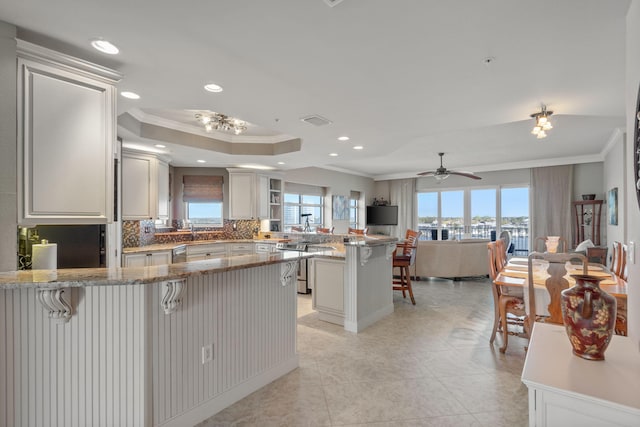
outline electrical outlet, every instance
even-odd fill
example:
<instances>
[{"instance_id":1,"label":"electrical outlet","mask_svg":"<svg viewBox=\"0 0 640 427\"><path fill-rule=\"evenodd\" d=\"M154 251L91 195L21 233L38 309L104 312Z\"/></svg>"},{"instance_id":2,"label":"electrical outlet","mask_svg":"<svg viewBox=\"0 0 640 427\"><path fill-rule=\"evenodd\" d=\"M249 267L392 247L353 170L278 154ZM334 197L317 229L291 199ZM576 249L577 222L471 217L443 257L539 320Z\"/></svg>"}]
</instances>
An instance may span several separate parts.
<instances>
[{"instance_id":1,"label":"electrical outlet","mask_svg":"<svg viewBox=\"0 0 640 427\"><path fill-rule=\"evenodd\" d=\"M213 345L207 345L202 347L202 364L208 363L208 362L212 361L213 357Z\"/></svg>"}]
</instances>

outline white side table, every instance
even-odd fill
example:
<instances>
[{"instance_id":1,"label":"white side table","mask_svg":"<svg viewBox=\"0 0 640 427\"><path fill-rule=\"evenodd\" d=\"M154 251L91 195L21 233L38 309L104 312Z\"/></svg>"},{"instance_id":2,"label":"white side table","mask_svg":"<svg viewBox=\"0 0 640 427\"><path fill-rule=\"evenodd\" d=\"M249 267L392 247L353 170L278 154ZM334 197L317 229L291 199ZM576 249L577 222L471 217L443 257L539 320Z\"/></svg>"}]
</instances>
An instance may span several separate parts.
<instances>
[{"instance_id":1,"label":"white side table","mask_svg":"<svg viewBox=\"0 0 640 427\"><path fill-rule=\"evenodd\" d=\"M563 326L536 323L533 332L521 379L529 391L529 423L531 427L579 426L583 427L624 426L640 427L640 351L634 341L626 337L614 336L606 352L604 361L588 361L573 355L569 341Z\"/></svg>"}]
</instances>

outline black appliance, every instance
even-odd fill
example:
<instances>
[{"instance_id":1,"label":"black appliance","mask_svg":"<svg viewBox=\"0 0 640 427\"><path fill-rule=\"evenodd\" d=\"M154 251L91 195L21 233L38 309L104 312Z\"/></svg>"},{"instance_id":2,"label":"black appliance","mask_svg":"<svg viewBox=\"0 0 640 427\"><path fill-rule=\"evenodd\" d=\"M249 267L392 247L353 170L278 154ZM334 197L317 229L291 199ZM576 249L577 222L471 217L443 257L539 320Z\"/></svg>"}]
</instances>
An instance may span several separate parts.
<instances>
[{"instance_id":1,"label":"black appliance","mask_svg":"<svg viewBox=\"0 0 640 427\"><path fill-rule=\"evenodd\" d=\"M310 288L308 286L308 260L304 258L298 260L297 283L297 292L300 294L307 294L311 292ZM302 252L308 252L308 242L280 242L276 244L276 249L281 250L288 250Z\"/></svg>"},{"instance_id":2,"label":"black appliance","mask_svg":"<svg viewBox=\"0 0 640 427\"><path fill-rule=\"evenodd\" d=\"M398 225L398 206L380 205L375 205L371 206L366 206L366 224L375 226L376 225Z\"/></svg>"},{"instance_id":3,"label":"black appliance","mask_svg":"<svg viewBox=\"0 0 640 427\"><path fill-rule=\"evenodd\" d=\"M50 225L44 226L40 225L35 228L38 237L57 244L57 268L95 268L106 267L106 238L105 225Z\"/></svg>"}]
</instances>

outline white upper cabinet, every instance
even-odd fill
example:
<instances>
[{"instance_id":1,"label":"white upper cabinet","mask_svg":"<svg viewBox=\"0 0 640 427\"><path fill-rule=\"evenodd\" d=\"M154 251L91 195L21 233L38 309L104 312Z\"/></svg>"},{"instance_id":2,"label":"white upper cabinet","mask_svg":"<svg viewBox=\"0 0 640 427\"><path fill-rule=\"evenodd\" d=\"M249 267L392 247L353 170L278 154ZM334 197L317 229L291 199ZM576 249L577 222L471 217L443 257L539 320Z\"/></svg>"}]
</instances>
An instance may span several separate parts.
<instances>
[{"instance_id":1,"label":"white upper cabinet","mask_svg":"<svg viewBox=\"0 0 640 427\"><path fill-rule=\"evenodd\" d=\"M268 174L251 172L244 169L239 169L229 168L229 211L229 219L270 219L271 197L270 186L273 179L273 174Z\"/></svg>"},{"instance_id":2,"label":"white upper cabinet","mask_svg":"<svg viewBox=\"0 0 640 427\"><path fill-rule=\"evenodd\" d=\"M229 168L229 219L256 219L256 174L252 172L240 171L235 171Z\"/></svg>"},{"instance_id":3,"label":"white upper cabinet","mask_svg":"<svg viewBox=\"0 0 640 427\"><path fill-rule=\"evenodd\" d=\"M169 167L167 163L152 156L124 151L122 155L122 218L127 220L167 219L169 216Z\"/></svg>"},{"instance_id":4,"label":"white upper cabinet","mask_svg":"<svg viewBox=\"0 0 640 427\"><path fill-rule=\"evenodd\" d=\"M27 225L33 224L106 223L113 221L114 202L114 173L113 166L116 118L115 114L116 94L115 83L122 77L114 71L25 42L18 41L18 219L20 224Z\"/></svg>"}]
</instances>

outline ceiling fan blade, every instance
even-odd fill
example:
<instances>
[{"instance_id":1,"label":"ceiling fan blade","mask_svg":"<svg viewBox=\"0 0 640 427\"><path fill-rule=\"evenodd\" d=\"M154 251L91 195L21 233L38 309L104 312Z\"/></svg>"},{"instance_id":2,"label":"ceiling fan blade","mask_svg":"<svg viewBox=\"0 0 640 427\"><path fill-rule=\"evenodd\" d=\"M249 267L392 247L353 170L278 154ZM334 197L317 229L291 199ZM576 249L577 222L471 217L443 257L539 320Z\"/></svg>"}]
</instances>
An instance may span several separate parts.
<instances>
[{"instance_id":1,"label":"ceiling fan blade","mask_svg":"<svg viewBox=\"0 0 640 427\"><path fill-rule=\"evenodd\" d=\"M429 171L420 173L416 174L419 176L434 176L435 174L435 172L433 171Z\"/></svg>"},{"instance_id":2,"label":"ceiling fan blade","mask_svg":"<svg viewBox=\"0 0 640 427\"><path fill-rule=\"evenodd\" d=\"M476 175L471 172L461 171L448 171L449 174L454 175L464 176L465 177L478 180L483 178Z\"/></svg>"}]
</instances>

